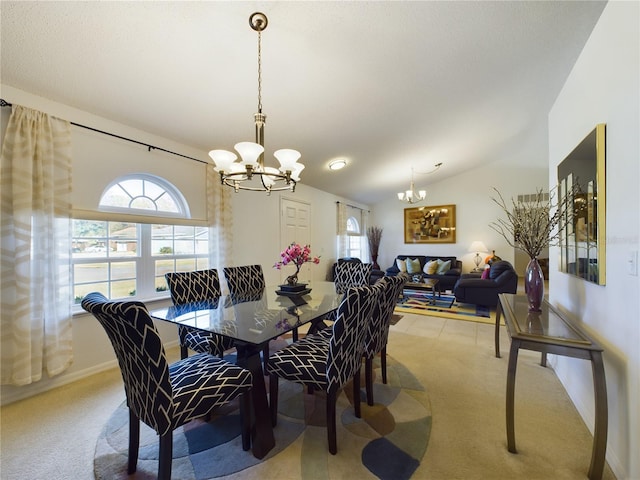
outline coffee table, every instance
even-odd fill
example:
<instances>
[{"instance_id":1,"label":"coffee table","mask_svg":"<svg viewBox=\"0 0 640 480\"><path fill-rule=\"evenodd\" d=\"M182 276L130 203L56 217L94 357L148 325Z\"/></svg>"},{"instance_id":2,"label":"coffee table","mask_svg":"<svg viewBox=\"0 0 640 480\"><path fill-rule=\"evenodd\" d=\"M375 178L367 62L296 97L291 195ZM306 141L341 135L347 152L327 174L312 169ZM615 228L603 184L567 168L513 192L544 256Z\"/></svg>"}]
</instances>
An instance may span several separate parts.
<instances>
[{"instance_id":1,"label":"coffee table","mask_svg":"<svg viewBox=\"0 0 640 480\"><path fill-rule=\"evenodd\" d=\"M432 293L431 304L434 305L436 304L436 286L438 289L438 297L442 296L441 295L439 280L435 279L428 278L422 280L418 282L410 281L406 282L403 289L424 290L428 290L430 289Z\"/></svg>"}]
</instances>

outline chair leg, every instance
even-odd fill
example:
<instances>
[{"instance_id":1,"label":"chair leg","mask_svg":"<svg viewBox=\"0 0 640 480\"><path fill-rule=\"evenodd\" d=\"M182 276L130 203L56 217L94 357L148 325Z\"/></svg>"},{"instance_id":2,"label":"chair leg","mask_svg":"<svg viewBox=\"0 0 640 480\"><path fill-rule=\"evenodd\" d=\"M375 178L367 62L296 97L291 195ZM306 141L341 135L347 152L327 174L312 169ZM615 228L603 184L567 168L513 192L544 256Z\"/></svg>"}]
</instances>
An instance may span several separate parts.
<instances>
[{"instance_id":1,"label":"chair leg","mask_svg":"<svg viewBox=\"0 0 640 480\"><path fill-rule=\"evenodd\" d=\"M131 409L129 409L129 439L128 462L128 468L127 470L128 474L132 474L136 472L137 468L137 463L139 448L140 424L139 418L135 415Z\"/></svg>"},{"instance_id":2,"label":"chair leg","mask_svg":"<svg viewBox=\"0 0 640 480\"><path fill-rule=\"evenodd\" d=\"M361 418L360 397L360 369L359 367L353 379L353 391L354 411L356 418ZM335 410L335 404L334 407Z\"/></svg>"},{"instance_id":3,"label":"chair leg","mask_svg":"<svg viewBox=\"0 0 640 480\"><path fill-rule=\"evenodd\" d=\"M277 424L278 400L278 387L279 377L274 374L270 374L269 383L269 389L270 393L269 398L272 426L275 427Z\"/></svg>"},{"instance_id":4,"label":"chair leg","mask_svg":"<svg viewBox=\"0 0 640 480\"><path fill-rule=\"evenodd\" d=\"M326 418L328 442L329 452L334 456L337 452L337 444L336 421L336 413L337 391L327 392Z\"/></svg>"},{"instance_id":5,"label":"chair leg","mask_svg":"<svg viewBox=\"0 0 640 480\"><path fill-rule=\"evenodd\" d=\"M373 393L373 359L369 358L365 358L365 382L367 401L368 406L374 406Z\"/></svg>"},{"instance_id":6,"label":"chair leg","mask_svg":"<svg viewBox=\"0 0 640 480\"><path fill-rule=\"evenodd\" d=\"M160 436L159 457L158 476L158 480L171 480L172 456L172 448L173 432L172 431Z\"/></svg>"},{"instance_id":7,"label":"chair leg","mask_svg":"<svg viewBox=\"0 0 640 480\"><path fill-rule=\"evenodd\" d=\"M270 354L269 342L263 348L263 353L262 351L263 357L263 371L264 375L268 375L268 361Z\"/></svg>"},{"instance_id":8,"label":"chair leg","mask_svg":"<svg viewBox=\"0 0 640 480\"><path fill-rule=\"evenodd\" d=\"M246 392L241 394L239 399L240 409L241 431L243 451L248 451L251 446L251 396L250 392Z\"/></svg>"},{"instance_id":9,"label":"chair leg","mask_svg":"<svg viewBox=\"0 0 640 480\"><path fill-rule=\"evenodd\" d=\"M180 351L181 359L184 359L188 357L188 347L184 346L185 345L180 345Z\"/></svg>"},{"instance_id":10,"label":"chair leg","mask_svg":"<svg viewBox=\"0 0 640 480\"><path fill-rule=\"evenodd\" d=\"M381 353L381 360L380 358L381 364L382 380L383 384L387 384L387 372L386 351L386 345L382 348Z\"/></svg>"}]
</instances>

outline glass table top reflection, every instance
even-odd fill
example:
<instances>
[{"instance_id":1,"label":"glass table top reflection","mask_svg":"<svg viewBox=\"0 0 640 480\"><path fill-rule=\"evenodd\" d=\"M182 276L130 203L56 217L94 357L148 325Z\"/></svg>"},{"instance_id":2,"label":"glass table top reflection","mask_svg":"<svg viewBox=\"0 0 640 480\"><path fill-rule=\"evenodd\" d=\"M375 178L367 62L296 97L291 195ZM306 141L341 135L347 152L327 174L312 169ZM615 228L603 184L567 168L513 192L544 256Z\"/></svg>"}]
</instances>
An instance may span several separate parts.
<instances>
[{"instance_id":1,"label":"glass table top reflection","mask_svg":"<svg viewBox=\"0 0 640 480\"><path fill-rule=\"evenodd\" d=\"M263 292L251 295L239 296L222 296L216 301L195 302L177 306L152 310L150 314L154 318L202 330L213 332L233 339L255 344L261 344L290 331L296 327L324 318L339 306L342 295L336 294L333 282L313 282L307 287L312 291L302 296L280 295L276 293L278 286L267 286Z\"/></svg>"}]
</instances>

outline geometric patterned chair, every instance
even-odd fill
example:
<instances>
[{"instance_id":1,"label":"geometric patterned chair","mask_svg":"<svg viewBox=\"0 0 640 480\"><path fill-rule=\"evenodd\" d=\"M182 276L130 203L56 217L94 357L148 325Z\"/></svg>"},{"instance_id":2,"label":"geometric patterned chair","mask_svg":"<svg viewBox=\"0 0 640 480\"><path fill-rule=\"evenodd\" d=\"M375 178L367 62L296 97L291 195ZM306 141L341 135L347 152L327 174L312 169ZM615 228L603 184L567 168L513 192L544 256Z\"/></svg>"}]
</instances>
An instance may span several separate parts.
<instances>
[{"instance_id":1,"label":"geometric patterned chair","mask_svg":"<svg viewBox=\"0 0 640 480\"><path fill-rule=\"evenodd\" d=\"M380 358L382 377L382 382L387 385L386 349L389 333L390 324L397 301L402 291L404 285L408 277L404 275L396 276L385 276L378 283L384 282L385 286L378 308L375 307L370 321L368 324L367 333L365 340L365 349L364 353L365 361L365 380L368 405L373 406L373 361L378 354L380 354Z\"/></svg>"},{"instance_id":2,"label":"geometric patterned chair","mask_svg":"<svg viewBox=\"0 0 640 480\"><path fill-rule=\"evenodd\" d=\"M223 271L228 285L229 293L232 297L258 295L262 294L266 286L263 271L261 265L246 265L235 267L224 267Z\"/></svg>"},{"instance_id":3,"label":"geometric patterned chair","mask_svg":"<svg viewBox=\"0 0 640 480\"><path fill-rule=\"evenodd\" d=\"M140 420L156 431L159 436L159 454L158 479L169 479L171 475L173 430L190 421L210 414L213 409L239 397L243 450L248 450L250 446L250 391L252 384L252 377L249 371L208 354L197 354L169 365L160 336L144 304L136 301L110 301L99 292L91 292L82 299L82 307L96 318L102 325L112 344L121 370L129 413L129 437L128 474L136 472L139 444Z\"/></svg>"},{"instance_id":4,"label":"geometric patterned chair","mask_svg":"<svg viewBox=\"0 0 640 480\"><path fill-rule=\"evenodd\" d=\"M335 276L334 281L336 293L341 294L345 292L349 287L356 286L370 285L370 278L372 270L372 264L352 261L342 261L338 260L335 270Z\"/></svg>"},{"instance_id":5,"label":"geometric patterned chair","mask_svg":"<svg viewBox=\"0 0 640 480\"><path fill-rule=\"evenodd\" d=\"M294 343L277 351L270 356L268 366L270 377L270 407L273 426L277 424L278 398L278 382L280 378L301 384L309 389L325 391L327 395L326 406L326 414L328 445L330 453L335 455L337 451L336 428L336 403L339 392L349 381L353 381L354 407L356 417L360 417L360 376L366 331L366 323L372 312L373 305L379 302L379 296L382 291L381 285L354 287L347 290L338 308L328 341L316 335L309 335Z\"/></svg>"},{"instance_id":6,"label":"geometric patterned chair","mask_svg":"<svg viewBox=\"0 0 640 480\"><path fill-rule=\"evenodd\" d=\"M166 273L165 276L174 306L177 306L192 302L215 301L219 299L221 295L220 283L217 269L208 269L208 270ZM198 353L208 353L222 357L225 351L234 347L233 340L213 333L192 328L182 325L178 325L178 329L181 354L181 358L186 358L190 349Z\"/></svg>"},{"instance_id":7,"label":"geometric patterned chair","mask_svg":"<svg viewBox=\"0 0 640 480\"><path fill-rule=\"evenodd\" d=\"M229 295L232 301L237 302L246 301L259 300L262 296L266 287L265 279L261 265L249 265L234 267L224 267L223 270L229 291ZM267 361L269 354L269 346L268 344L263 347L263 367L266 373Z\"/></svg>"}]
</instances>

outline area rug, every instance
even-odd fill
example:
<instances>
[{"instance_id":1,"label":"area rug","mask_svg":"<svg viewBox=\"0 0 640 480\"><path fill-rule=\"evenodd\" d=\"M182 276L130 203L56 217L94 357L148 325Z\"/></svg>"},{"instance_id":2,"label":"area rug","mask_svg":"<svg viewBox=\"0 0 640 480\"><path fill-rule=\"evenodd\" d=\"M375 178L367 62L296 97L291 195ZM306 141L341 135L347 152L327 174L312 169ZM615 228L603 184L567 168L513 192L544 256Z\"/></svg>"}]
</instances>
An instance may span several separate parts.
<instances>
[{"instance_id":1,"label":"area rug","mask_svg":"<svg viewBox=\"0 0 640 480\"><path fill-rule=\"evenodd\" d=\"M491 308L483 306L456 302L454 295L442 293L439 297L436 293L436 300L434 305L431 291L405 289L402 296L398 301L395 310L396 314L401 312L443 317L452 319L478 322L482 323L495 324L495 308Z\"/></svg>"},{"instance_id":2,"label":"area rug","mask_svg":"<svg viewBox=\"0 0 640 480\"><path fill-rule=\"evenodd\" d=\"M197 420L174 431L172 478L183 480L202 480L237 475L243 478L378 478L384 480L410 479L426 453L431 431L431 409L427 391L409 370L388 355L387 359L388 385L383 385L378 377L374 384L374 406L368 406L363 388L360 419L354 416L350 384L338 398L337 455L329 455L326 437L325 394L318 392L310 395L297 384L280 380L279 417L275 430L276 446L264 459L258 460L251 453L242 450L238 412L234 404L220 411L208 421ZM111 416L98 439L94 459L95 478L100 480L156 478L158 462L158 438L153 430L141 423L141 439L137 472L130 476L126 474L128 439L128 412L124 402ZM379 363L374 371L379 375Z\"/></svg>"}]
</instances>

